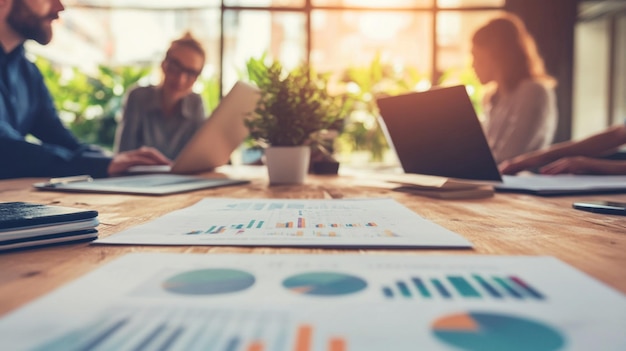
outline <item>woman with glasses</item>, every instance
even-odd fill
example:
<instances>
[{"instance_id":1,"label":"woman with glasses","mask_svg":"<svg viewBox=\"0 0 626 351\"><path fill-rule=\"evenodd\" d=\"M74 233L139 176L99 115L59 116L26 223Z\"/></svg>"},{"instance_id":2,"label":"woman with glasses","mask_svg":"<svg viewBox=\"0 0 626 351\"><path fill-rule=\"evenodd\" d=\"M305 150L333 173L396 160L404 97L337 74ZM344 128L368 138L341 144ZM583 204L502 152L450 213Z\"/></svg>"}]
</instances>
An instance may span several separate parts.
<instances>
[{"instance_id":1,"label":"woman with glasses","mask_svg":"<svg viewBox=\"0 0 626 351\"><path fill-rule=\"evenodd\" d=\"M205 63L205 52L202 46L189 32L184 36L172 42L161 64L163 76L161 83L156 86L138 86L130 90L125 98L121 118L117 129L114 149L118 152L135 149L144 146L149 146L155 148L172 160L176 158L186 143L203 122L205 118L204 106L200 95L192 92L192 87L201 73Z\"/></svg>"},{"instance_id":2,"label":"woman with glasses","mask_svg":"<svg viewBox=\"0 0 626 351\"><path fill-rule=\"evenodd\" d=\"M497 163L525 153L543 148L552 144L558 120L554 79L546 73L543 60L539 54L534 40L518 17L512 14L505 14L488 22L473 34L472 43L473 68L481 83L488 87L483 106L486 120L484 125L485 134Z\"/></svg>"}]
</instances>

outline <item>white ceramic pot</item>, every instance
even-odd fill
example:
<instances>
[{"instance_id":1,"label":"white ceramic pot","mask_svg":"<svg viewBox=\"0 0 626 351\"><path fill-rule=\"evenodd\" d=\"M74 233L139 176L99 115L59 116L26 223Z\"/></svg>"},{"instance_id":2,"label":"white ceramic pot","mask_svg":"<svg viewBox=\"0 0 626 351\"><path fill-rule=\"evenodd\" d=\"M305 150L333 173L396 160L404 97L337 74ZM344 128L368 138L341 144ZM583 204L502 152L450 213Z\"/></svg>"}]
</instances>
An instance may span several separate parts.
<instances>
[{"instance_id":1,"label":"white ceramic pot","mask_svg":"<svg viewBox=\"0 0 626 351\"><path fill-rule=\"evenodd\" d=\"M310 146L282 146L280 147L269 147L265 149L265 161L267 166L270 184L272 185L281 184L300 184L304 183L309 168L310 156Z\"/></svg>"}]
</instances>

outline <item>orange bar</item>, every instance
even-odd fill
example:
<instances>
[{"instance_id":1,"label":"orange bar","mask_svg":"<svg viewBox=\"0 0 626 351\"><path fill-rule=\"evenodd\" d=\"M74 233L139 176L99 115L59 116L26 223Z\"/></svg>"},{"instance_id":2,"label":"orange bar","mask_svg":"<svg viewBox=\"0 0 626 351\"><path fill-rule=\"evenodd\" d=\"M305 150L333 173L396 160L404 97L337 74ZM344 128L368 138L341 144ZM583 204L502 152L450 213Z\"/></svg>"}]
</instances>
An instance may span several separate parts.
<instances>
[{"instance_id":1,"label":"orange bar","mask_svg":"<svg viewBox=\"0 0 626 351\"><path fill-rule=\"evenodd\" d=\"M345 351L347 350L346 346L346 342L344 339L340 338L332 338L329 340L328 347L329 345L328 350L331 351Z\"/></svg>"},{"instance_id":2,"label":"orange bar","mask_svg":"<svg viewBox=\"0 0 626 351\"><path fill-rule=\"evenodd\" d=\"M262 351L264 350L264 346L262 342L258 341L254 341L248 346L247 351Z\"/></svg>"},{"instance_id":3,"label":"orange bar","mask_svg":"<svg viewBox=\"0 0 626 351\"><path fill-rule=\"evenodd\" d=\"M298 328L297 332L294 351L310 351L311 349L312 341L313 327L310 325L302 325Z\"/></svg>"}]
</instances>

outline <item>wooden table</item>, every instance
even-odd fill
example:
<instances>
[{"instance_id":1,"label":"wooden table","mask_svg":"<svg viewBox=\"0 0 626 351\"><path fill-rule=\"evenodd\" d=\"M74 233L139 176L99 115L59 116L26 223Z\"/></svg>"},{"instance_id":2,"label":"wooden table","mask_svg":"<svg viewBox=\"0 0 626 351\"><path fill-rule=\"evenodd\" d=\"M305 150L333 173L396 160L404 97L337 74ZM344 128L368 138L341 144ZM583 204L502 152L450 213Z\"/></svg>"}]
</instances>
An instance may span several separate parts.
<instances>
[{"instance_id":1,"label":"wooden table","mask_svg":"<svg viewBox=\"0 0 626 351\"><path fill-rule=\"evenodd\" d=\"M572 209L571 202L582 199L609 199L626 202L626 194L543 198L530 195L497 193L492 198L465 200L439 200L362 185L352 176L309 176L305 184L292 186L269 186L262 168L257 171L236 168L225 170L229 176L250 177L252 181L249 185L211 189L161 197L111 194L86 194L36 191L30 185L43 179L21 179L0 181L0 201L24 201L98 210L101 223L98 228L101 238L156 218L171 211L189 206L206 197L261 198L343 198L392 197L422 216L469 239L475 245L473 250L355 250L249 247L174 246L115 246L80 244L67 245L0 254L0 315L5 314L123 254L131 252L238 253L291 253L314 254L320 253L403 254L428 255L444 254L465 255L547 255L554 256L626 294L626 217L595 214Z\"/></svg>"}]
</instances>

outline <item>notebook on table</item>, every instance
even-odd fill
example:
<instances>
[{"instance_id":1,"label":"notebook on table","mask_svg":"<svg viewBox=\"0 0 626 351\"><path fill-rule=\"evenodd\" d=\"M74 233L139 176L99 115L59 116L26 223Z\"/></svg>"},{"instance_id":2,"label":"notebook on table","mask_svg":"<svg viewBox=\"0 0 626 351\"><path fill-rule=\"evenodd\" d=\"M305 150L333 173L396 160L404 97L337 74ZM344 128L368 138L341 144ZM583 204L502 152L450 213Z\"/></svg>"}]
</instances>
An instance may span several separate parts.
<instances>
[{"instance_id":1,"label":"notebook on table","mask_svg":"<svg viewBox=\"0 0 626 351\"><path fill-rule=\"evenodd\" d=\"M245 117L254 111L260 96L258 88L239 80L223 99L202 126L187 143L175 160L172 166L165 166L161 165L155 166L150 165L130 167L128 173L163 173L186 174L209 171L228 163L232 153L244 140L250 134L244 123Z\"/></svg>"},{"instance_id":2,"label":"notebook on table","mask_svg":"<svg viewBox=\"0 0 626 351\"><path fill-rule=\"evenodd\" d=\"M545 175L504 176L500 173L470 99L464 86L452 86L377 99L382 121L381 125L390 144L395 150L406 175L417 174L450 178L449 182L480 183L492 184L495 190L501 192L519 192L544 196L626 192L626 176L570 175L549 176ZM410 185L404 182L403 186Z\"/></svg>"},{"instance_id":3,"label":"notebook on table","mask_svg":"<svg viewBox=\"0 0 626 351\"><path fill-rule=\"evenodd\" d=\"M37 247L63 243L91 241L98 237L98 232L95 228L99 225L98 212L94 210L87 210L60 206L21 202L5 202L0 204L0 252L5 251L33 247Z\"/></svg>"}]
</instances>

